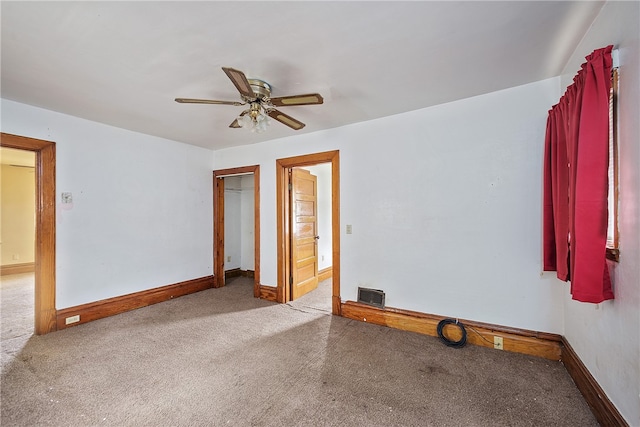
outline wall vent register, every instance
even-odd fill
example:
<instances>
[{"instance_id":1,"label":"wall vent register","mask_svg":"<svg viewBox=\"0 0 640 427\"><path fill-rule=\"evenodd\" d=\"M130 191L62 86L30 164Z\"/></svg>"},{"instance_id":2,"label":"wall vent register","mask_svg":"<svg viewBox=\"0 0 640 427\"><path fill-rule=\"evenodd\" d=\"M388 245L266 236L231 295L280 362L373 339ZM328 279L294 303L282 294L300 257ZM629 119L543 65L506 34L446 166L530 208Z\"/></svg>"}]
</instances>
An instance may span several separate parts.
<instances>
[{"instance_id":1,"label":"wall vent register","mask_svg":"<svg viewBox=\"0 0 640 427\"><path fill-rule=\"evenodd\" d=\"M385 302L385 293L381 290L358 287L358 302L361 303L381 308L384 308Z\"/></svg>"}]
</instances>

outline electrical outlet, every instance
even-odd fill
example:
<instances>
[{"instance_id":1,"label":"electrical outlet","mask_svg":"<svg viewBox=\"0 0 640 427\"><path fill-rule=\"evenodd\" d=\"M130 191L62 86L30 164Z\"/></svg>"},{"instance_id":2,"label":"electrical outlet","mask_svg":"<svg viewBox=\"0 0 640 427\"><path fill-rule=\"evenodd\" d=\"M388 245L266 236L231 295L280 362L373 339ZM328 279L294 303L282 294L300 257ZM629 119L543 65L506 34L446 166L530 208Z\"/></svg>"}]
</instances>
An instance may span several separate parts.
<instances>
[{"instance_id":1,"label":"electrical outlet","mask_svg":"<svg viewBox=\"0 0 640 427\"><path fill-rule=\"evenodd\" d=\"M346 224L346 234L352 234L352 225L348 224L347 226Z\"/></svg>"},{"instance_id":2,"label":"electrical outlet","mask_svg":"<svg viewBox=\"0 0 640 427\"><path fill-rule=\"evenodd\" d=\"M227 262L231 262L231 256L227 256Z\"/></svg>"},{"instance_id":3,"label":"electrical outlet","mask_svg":"<svg viewBox=\"0 0 640 427\"><path fill-rule=\"evenodd\" d=\"M20 258L19 254L13 254L12 257L13 260L19 260Z\"/></svg>"},{"instance_id":4,"label":"electrical outlet","mask_svg":"<svg viewBox=\"0 0 640 427\"><path fill-rule=\"evenodd\" d=\"M494 349L503 350L503 337L498 336L494 336Z\"/></svg>"},{"instance_id":5,"label":"electrical outlet","mask_svg":"<svg viewBox=\"0 0 640 427\"><path fill-rule=\"evenodd\" d=\"M65 320L65 324L68 325L74 323L76 323L80 321L80 315L74 315L76 316L67 317Z\"/></svg>"}]
</instances>

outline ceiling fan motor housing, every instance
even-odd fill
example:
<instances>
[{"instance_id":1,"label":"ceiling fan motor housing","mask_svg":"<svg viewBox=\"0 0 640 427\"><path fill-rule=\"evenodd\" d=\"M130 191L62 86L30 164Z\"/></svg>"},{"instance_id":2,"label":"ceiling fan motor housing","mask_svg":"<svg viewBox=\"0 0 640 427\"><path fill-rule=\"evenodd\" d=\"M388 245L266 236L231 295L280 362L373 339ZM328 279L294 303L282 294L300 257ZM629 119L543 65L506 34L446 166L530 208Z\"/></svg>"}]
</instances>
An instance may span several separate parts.
<instances>
[{"instance_id":1,"label":"ceiling fan motor housing","mask_svg":"<svg viewBox=\"0 0 640 427\"><path fill-rule=\"evenodd\" d=\"M264 81L257 79L247 79L250 85L252 90L258 99L269 98L271 93L271 86ZM250 99L245 100L248 102L254 101Z\"/></svg>"}]
</instances>

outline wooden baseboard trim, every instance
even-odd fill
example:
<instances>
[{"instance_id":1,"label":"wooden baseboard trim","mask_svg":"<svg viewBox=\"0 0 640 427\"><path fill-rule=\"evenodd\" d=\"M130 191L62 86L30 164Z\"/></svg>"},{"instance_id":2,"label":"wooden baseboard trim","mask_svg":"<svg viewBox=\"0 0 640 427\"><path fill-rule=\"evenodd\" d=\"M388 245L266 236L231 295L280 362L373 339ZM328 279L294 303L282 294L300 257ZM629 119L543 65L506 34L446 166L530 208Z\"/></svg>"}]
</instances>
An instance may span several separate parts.
<instances>
[{"instance_id":1,"label":"wooden baseboard trim","mask_svg":"<svg viewBox=\"0 0 640 427\"><path fill-rule=\"evenodd\" d=\"M227 279L237 277L243 277L254 278L255 274L253 270L242 270L238 268L237 269L233 269L225 271L225 279Z\"/></svg>"},{"instance_id":2,"label":"wooden baseboard trim","mask_svg":"<svg viewBox=\"0 0 640 427\"><path fill-rule=\"evenodd\" d=\"M224 272L225 278L226 279L243 276L242 275L242 271L238 268L234 269L228 270Z\"/></svg>"},{"instance_id":3,"label":"wooden baseboard trim","mask_svg":"<svg viewBox=\"0 0 640 427\"><path fill-rule=\"evenodd\" d=\"M458 319L467 329L467 343L484 347L493 348L494 337L503 337L503 350L540 357L551 360L561 361L562 339L560 335L527 330ZM446 317L387 307L383 309L352 301L348 301L341 304L341 316L348 318L402 330L420 333L432 336L437 336L437 324ZM445 328L445 335L452 340L460 340L461 334L457 327Z\"/></svg>"},{"instance_id":4,"label":"wooden baseboard trim","mask_svg":"<svg viewBox=\"0 0 640 427\"><path fill-rule=\"evenodd\" d=\"M580 359L566 339L563 336L562 341L563 346L562 351L562 362L579 390L582 394L597 420L603 426L621 426L628 427L628 425L617 409L608 398L600 386Z\"/></svg>"},{"instance_id":5,"label":"wooden baseboard trim","mask_svg":"<svg viewBox=\"0 0 640 427\"><path fill-rule=\"evenodd\" d=\"M57 310L56 316L57 320L57 329L59 330L140 308L207 289L213 288L214 280L213 276L208 276L161 287L107 299L68 308ZM79 316L79 320L73 323L66 324L66 319L74 316Z\"/></svg>"},{"instance_id":6,"label":"wooden baseboard trim","mask_svg":"<svg viewBox=\"0 0 640 427\"><path fill-rule=\"evenodd\" d=\"M260 299L264 299L269 301L278 302L277 295L277 288L272 286L260 285L259 293L259 297Z\"/></svg>"},{"instance_id":7,"label":"wooden baseboard trim","mask_svg":"<svg viewBox=\"0 0 640 427\"><path fill-rule=\"evenodd\" d=\"M328 279L332 277L332 273L333 271L332 267L328 267L326 268L318 271L318 281L320 282Z\"/></svg>"},{"instance_id":8,"label":"wooden baseboard trim","mask_svg":"<svg viewBox=\"0 0 640 427\"><path fill-rule=\"evenodd\" d=\"M12 264L8 265L0 266L0 275L3 276L7 275L28 273L35 272L35 262L30 262L32 263L28 263Z\"/></svg>"}]
</instances>

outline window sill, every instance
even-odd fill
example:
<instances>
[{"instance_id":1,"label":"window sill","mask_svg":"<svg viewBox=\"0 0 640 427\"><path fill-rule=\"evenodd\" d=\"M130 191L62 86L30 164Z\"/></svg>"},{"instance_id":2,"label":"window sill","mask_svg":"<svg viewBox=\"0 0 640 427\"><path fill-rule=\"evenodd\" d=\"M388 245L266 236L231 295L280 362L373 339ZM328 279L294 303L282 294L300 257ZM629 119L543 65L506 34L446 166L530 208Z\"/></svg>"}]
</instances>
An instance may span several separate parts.
<instances>
[{"instance_id":1,"label":"window sill","mask_svg":"<svg viewBox=\"0 0 640 427\"><path fill-rule=\"evenodd\" d=\"M619 249L607 248L606 249L606 257L607 259L615 262L619 262L619 259L620 253Z\"/></svg>"}]
</instances>

